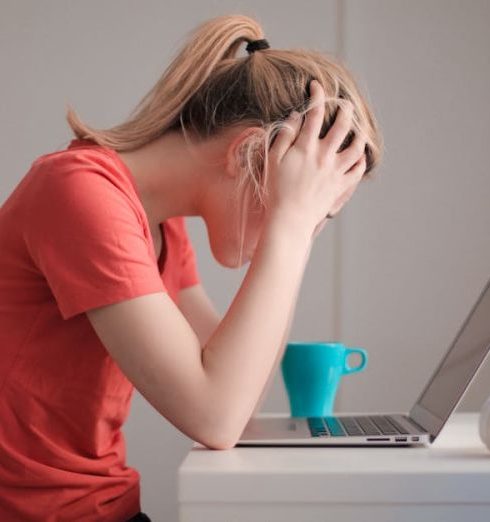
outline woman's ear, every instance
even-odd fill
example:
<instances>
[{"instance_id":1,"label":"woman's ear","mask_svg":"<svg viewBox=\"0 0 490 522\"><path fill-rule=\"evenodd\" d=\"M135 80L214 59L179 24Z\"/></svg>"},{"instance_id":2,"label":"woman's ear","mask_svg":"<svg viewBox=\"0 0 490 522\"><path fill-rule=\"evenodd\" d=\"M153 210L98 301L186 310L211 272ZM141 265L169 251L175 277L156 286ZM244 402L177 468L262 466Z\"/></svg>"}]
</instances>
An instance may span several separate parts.
<instances>
[{"instance_id":1,"label":"woman's ear","mask_svg":"<svg viewBox=\"0 0 490 522\"><path fill-rule=\"evenodd\" d=\"M254 134L259 139L259 135L263 133L263 129L259 127L248 127L243 129L233 136L229 143L226 153L226 158L225 171L228 176L235 178L246 165L245 163L246 159L244 153L247 141L254 138Z\"/></svg>"}]
</instances>

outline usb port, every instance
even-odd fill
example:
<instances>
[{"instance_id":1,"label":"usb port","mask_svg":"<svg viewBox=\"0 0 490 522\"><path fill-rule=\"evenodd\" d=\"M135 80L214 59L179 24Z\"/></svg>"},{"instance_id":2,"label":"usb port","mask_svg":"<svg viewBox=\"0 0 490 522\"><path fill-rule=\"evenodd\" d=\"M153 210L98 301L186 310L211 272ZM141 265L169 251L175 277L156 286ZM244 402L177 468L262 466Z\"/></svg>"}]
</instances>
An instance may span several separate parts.
<instances>
[{"instance_id":1,"label":"usb port","mask_svg":"<svg viewBox=\"0 0 490 522\"><path fill-rule=\"evenodd\" d=\"M395 437L395 441L398 442L407 442L407 437Z\"/></svg>"},{"instance_id":2,"label":"usb port","mask_svg":"<svg viewBox=\"0 0 490 522\"><path fill-rule=\"evenodd\" d=\"M412 438L411 436L411 440L415 442L415 441L419 441L421 439L417 436L413 436Z\"/></svg>"}]
</instances>

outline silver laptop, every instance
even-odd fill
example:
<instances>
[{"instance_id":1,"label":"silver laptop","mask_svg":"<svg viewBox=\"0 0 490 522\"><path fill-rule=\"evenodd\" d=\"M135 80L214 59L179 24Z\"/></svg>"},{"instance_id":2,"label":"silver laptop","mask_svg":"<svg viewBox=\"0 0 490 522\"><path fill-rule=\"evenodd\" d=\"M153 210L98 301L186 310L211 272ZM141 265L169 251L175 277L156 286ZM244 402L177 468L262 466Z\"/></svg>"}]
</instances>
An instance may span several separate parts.
<instances>
[{"instance_id":1,"label":"silver laptop","mask_svg":"<svg viewBox=\"0 0 490 522\"><path fill-rule=\"evenodd\" d=\"M423 445L431 443L435 440L452 412L460 402L466 390L478 371L490 350L490 280L489 280L445 355L416 402L409 413L351 415L347 414L324 417L283 417L271 416L251 417L236 446L308 446L312 445L355 446L400 446Z\"/></svg>"}]
</instances>

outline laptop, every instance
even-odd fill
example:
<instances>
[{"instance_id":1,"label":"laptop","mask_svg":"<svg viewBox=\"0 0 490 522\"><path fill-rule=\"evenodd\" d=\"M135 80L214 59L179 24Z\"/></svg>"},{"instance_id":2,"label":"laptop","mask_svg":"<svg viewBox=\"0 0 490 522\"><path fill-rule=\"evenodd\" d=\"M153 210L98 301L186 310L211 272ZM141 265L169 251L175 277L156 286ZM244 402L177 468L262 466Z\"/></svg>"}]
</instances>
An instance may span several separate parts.
<instances>
[{"instance_id":1,"label":"laptop","mask_svg":"<svg viewBox=\"0 0 490 522\"><path fill-rule=\"evenodd\" d=\"M426 445L434 441L463 396L490 351L490 280L489 280L446 353L409 413L373 414L346 414L323 417L280 417L264 414L259 417L252 417L247 424L236 446L403 446Z\"/></svg>"}]
</instances>

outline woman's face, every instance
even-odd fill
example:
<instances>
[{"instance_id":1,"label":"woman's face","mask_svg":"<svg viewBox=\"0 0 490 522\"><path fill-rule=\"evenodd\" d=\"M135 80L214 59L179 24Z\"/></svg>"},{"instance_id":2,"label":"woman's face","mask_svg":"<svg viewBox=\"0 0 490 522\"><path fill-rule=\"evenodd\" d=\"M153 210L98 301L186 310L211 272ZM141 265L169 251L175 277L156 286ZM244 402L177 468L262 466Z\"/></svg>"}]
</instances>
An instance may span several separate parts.
<instances>
[{"instance_id":1,"label":"woman's face","mask_svg":"<svg viewBox=\"0 0 490 522\"><path fill-rule=\"evenodd\" d=\"M239 164L241 160L236 155L238 148L243 144L243 140L249 138L251 132L257 132L255 128L244 126L237 126L223 131L209 142L205 142L202 150L206 162L211 168L203 172L200 185L200 200L199 204L201 215L206 225L210 247L215 260L223 266L230 268L238 268L251 260L260 237L265 211L254 195L253 184L249 178L243 179L244 173Z\"/></svg>"},{"instance_id":2,"label":"woman's face","mask_svg":"<svg viewBox=\"0 0 490 522\"><path fill-rule=\"evenodd\" d=\"M208 210L207 215L203 216L207 228L209 241L212 253L217 262L228 268L237 268L249 262L253 256L261 233L264 216L264 208L254 199L252 186L247 183L237 190L235 178L226 181L213 192L211 202L207 206ZM242 238L242 258L240 261L240 245Z\"/></svg>"}]
</instances>

